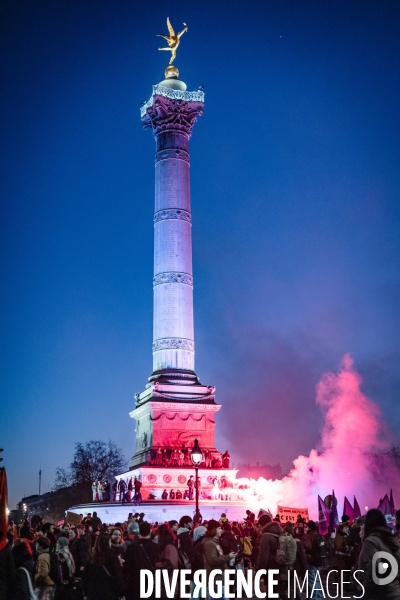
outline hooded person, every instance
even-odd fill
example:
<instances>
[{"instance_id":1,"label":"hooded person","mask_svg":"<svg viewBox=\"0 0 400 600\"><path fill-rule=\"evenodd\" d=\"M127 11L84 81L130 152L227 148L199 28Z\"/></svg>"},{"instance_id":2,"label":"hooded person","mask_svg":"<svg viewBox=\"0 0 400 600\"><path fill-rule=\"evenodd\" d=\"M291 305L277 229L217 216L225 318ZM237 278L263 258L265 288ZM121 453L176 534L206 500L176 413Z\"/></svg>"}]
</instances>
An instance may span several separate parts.
<instances>
[{"instance_id":1,"label":"hooded person","mask_svg":"<svg viewBox=\"0 0 400 600\"><path fill-rule=\"evenodd\" d=\"M179 522L179 526L176 533L178 541L178 548L187 555L190 563L191 559L193 548L193 539L191 533L193 526L193 521L192 517L188 516L182 516Z\"/></svg>"},{"instance_id":2,"label":"hooded person","mask_svg":"<svg viewBox=\"0 0 400 600\"><path fill-rule=\"evenodd\" d=\"M191 563L192 575L196 571L200 569L204 569L203 544L205 539L205 535L207 530L206 527L201 525L197 527L193 530L193 547Z\"/></svg>"},{"instance_id":3,"label":"hooded person","mask_svg":"<svg viewBox=\"0 0 400 600\"><path fill-rule=\"evenodd\" d=\"M275 569L279 570L278 580L280 589L284 586L286 578L286 567L284 567L277 562L277 552L279 545L279 539L283 532L281 526L276 521L272 521L263 526L259 542L258 554L256 564L256 569L266 569L267 571L270 569Z\"/></svg>"},{"instance_id":4,"label":"hooded person","mask_svg":"<svg viewBox=\"0 0 400 600\"><path fill-rule=\"evenodd\" d=\"M361 581L365 589L364 600L398 600L400 597L400 581L398 569L398 565L400 562L400 543L398 539L391 529L387 526L385 518L381 511L377 509L372 509L367 512L365 518L364 539L359 558L359 563L358 567L361 571ZM384 572L383 577L379 569L379 564L377 560L373 566L374 555L378 552L383 552L392 557L393 563L385 556L385 561L390 567L390 573ZM389 580L393 570L397 567L397 572L393 580Z\"/></svg>"},{"instance_id":5,"label":"hooded person","mask_svg":"<svg viewBox=\"0 0 400 600\"><path fill-rule=\"evenodd\" d=\"M69 549L69 541L66 537L60 536L57 542L56 551L58 570L58 579L56 583L56 595L59 600L68 599L71 592L75 570L75 565L73 557Z\"/></svg>"},{"instance_id":6,"label":"hooded person","mask_svg":"<svg viewBox=\"0 0 400 600\"><path fill-rule=\"evenodd\" d=\"M224 582L224 571L229 568L230 563L234 561L236 553L232 552L227 555L224 554L219 542L223 531L219 522L211 518L207 525L207 532L203 544L204 568L206 571L207 580L208 582L211 571L218 570L221 572L215 576L215 582ZM215 597L225 598L224 587L222 584L222 595Z\"/></svg>"},{"instance_id":7,"label":"hooded person","mask_svg":"<svg viewBox=\"0 0 400 600\"><path fill-rule=\"evenodd\" d=\"M231 552L237 552L238 548L238 541L234 534L233 534L231 526L229 522L225 521L222 525L223 532L220 539L220 544L223 550L224 554L228 554Z\"/></svg>"}]
</instances>

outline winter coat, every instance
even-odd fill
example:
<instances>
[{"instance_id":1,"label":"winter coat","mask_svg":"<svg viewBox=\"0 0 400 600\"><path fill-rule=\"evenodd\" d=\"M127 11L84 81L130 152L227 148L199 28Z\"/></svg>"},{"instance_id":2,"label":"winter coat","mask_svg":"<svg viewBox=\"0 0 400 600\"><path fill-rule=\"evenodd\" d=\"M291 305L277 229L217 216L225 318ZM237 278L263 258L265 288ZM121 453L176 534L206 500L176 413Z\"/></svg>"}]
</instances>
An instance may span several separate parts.
<instances>
[{"instance_id":1,"label":"winter coat","mask_svg":"<svg viewBox=\"0 0 400 600\"><path fill-rule=\"evenodd\" d=\"M400 575L398 573L394 581L385 585L378 585L373 582L372 573L372 562L374 554L379 551L385 551L394 557L399 565L400 559L400 543L389 527L376 527L369 535L365 537L361 550L358 568L364 572L357 574L365 589L365 594L362 600L398 600L400 597Z\"/></svg>"},{"instance_id":2,"label":"winter coat","mask_svg":"<svg viewBox=\"0 0 400 600\"><path fill-rule=\"evenodd\" d=\"M307 570L307 560L305 551L303 543L298 539L296 539L297 547L296 559L292 569L296 571L298 576L304 577Z\"/></svg>"},{"instance_id":3,"label":"winter coat","mask_svg":"<svg viewBox=\"0 0 400 600\"><path fill-rule=\"evenodd\" d=\"M31 555L25 555L21 562L17 566L14 593L11 600L30 600L30 589L28 581L28 577L26 572L27 570L32 584L31 572L32 573L34 569L34 564Z\"/></svg>"},{"instance_id":4,"label":"winter coat","mask_svg":"<svg viewBox=\"0 0 400 600\"><path fill-rule=\"evenodd\" d=\"M140 597L140 569L154 570L159 556L159 549L157 544L147 538L140 538L139 541L135 541L127 548L125 561L123 571L126 588L125 595L127 600L138 600ZM155 598L153 594L150 598Z\"/></svg>"},{"instance_id":5,"label":"winter coat","mask_svg":"<svg viewBox=\"0 0 400 600\"><path fill-rule=\"evenodd\" d=\"M156 569L164 569L168 570L169 580L171 585L172 580L174 571L179 568L179 558L178 551L175 544L171 543L167 544L161 553L158 560L156 564ZM161 598L167 598L165 587L162 578L161 585ZM175 597L177 597L179 590L179 583L175 589Z\"/></svg>"},{"instance_id":6,"label":"winter coat","mask_svg":"<svg viewBox=\"0 0 400 600\"><path fill-rule=\"evenodd\" d=\"M348 546L348 536L342 534L339 529L334 540L335 553L335 557L333 562L334 568L340 571L345 570L349 570L351 567L351 550Z\"/></svg>"},{"instance_id":7,"label":"winter coat","mask_svg":"<svg viewBox=\"0 0 400 600\"><path fill-rule=\"evenodd\" d=\"M224 554L222 549L220 545L215 538L206 537L203 544L204 558L204 567L207 573L207 582L209 577L210 573L213 569L218 569L222 570L222 574L215 577L215 581L223 581L223 572L229 565L229 556Z\"/></svg>"},{"instance_id":8,"label":"winter coat","mask_svg":"<svg viewBox=\"0 0 400 600\"><path fill-rule=\"evenodd\" d=\"M204 550L203 545L206 538L203 536L194 542L191 563L192 577L194 572L200 569L204 569Z\"/></svg>"},{"instance_id":9,"label":"winter coat","mask_svg":"<svg viewBox=\"0 0 400 600\"><path fill-rule=\"evenodd\" d=\"M224 531L221 536L220 539L220 546L222 547L224 554L228 554L231 552L237 552L238 550L238 541L235 536L231 531Z\"/></svg>"},{"instance_id":10,"label":"winter coat","mask_svg":"<svg viewBox=\"0 0 400 600\"><path fill-rule=\"evenodd\" d=\"M51 579L50 574L51 567L50 562L50 556L49 549L48 548L44 549L38 549L38 557L36 563L35 584L41 586L50 586L55 585L55 582Z\"/></svg>"},{"instance_id":11,"label":"winter coat","mask_svg":"<svg viewBox=\"0 0 400 600\"><path fill-rule=\"evenodd\" d=\"M188 557L189 561L191 561L192 554L193 550L193 540L191 535L190 530L184 527L180 527L177 531L178 547L184 552L185 552Z\"/></svg>"},{"instance_id":12,"label":"winter coat","mask_svg":"<svg viewBox=\"0 0 400 600\"><path fill-rule=\"evenodd\" d=\"M75 574L78 578L80 575L80 570L85 566L87 561L89 557L89 550L87 542L84 538L77 538L70 544L70 550L74 560L75 566Z\"/></svg>"},{"instance_id":13,"label":"winter coat","mask_svg":"<svg viewBox=\"0 0 400 600\"><path fill-rule=\"evenodd\" d=\"M96 516L97 517L92 517L89 522L89 526L91 526L93 531L94 532L98 531L99 527L102 523L101 519L100 518Z\"/></svg>"},{"instance_id":14,"label":"winter coat","mask_svg":"<svg viewBox=\"0 0 400 600\"><path fill-rule=\"evenodd\" d=\"M323 566L323 560L321 552L321 542L324 548L326 541L317 531L309 530L304 536L302 540L305 550L306 554L307 564L311 566L318 567L316 568Z\"/></svg>"},{"instance_id":15,"label":"winter coat","mask_svg":"<svg viewBox=\"0 0 400 600\"><path fill-rule=\"evenodd\" d=\"M10 546L7 544L0 552L0 600L9 600L12 596L15 584L16 572L14 560Z\"/></svg>"},{"instance_id":16,"label":"winter coat","mask_svg":"<svg viewBox=\"0 0 400 600\"><path fill-rule=\"evenodd\" d=\"M88 600L116 600L124 593L124 584L121 565L115 552L108 548L105 554L105 558L104 565L95 565L90 562L87 563L83 572L83 583L85 594Z\"/></svg>"},{"instance_id":17,"label":"winter coat","mask_svg":"<svg viewBox=\"0 0 400 600\"><path fill-rule=\"evenodd\" d=\"M259 549L256 568L257 570L262 569L280 569L280 565L276 562L276 556L279 543L279 538L283 533L282 529L277 522L270 522L263 528L259 543Z\"/></svg>"}]
</instances>

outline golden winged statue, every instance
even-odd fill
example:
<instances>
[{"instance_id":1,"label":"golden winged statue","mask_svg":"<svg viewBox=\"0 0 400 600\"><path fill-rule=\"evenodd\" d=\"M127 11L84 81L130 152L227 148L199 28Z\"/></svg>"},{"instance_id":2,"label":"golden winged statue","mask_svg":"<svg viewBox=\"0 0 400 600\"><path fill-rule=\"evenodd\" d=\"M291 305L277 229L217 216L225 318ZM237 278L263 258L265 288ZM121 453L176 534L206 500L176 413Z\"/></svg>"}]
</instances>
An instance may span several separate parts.
<instances>
[{"instance_id":1,"label":"golden winged statue","mask_svg":"<svg viewBox=\"0 0 400 600\"><path fill-rule=\"evenodd\" d=\"M156 35L162 37L168 42L168 47L159 48L159 50L165 51L171 51L171 57L169 63L170 66L176 57L176 51L179 45L181 36L188 31L188 28L186 24L187 23L183 23L184 29L180 32L176 34L172 26L168 16L167 21L167 25L169 33L169 36L161 34Z\"/></svg>"}]
</instances>

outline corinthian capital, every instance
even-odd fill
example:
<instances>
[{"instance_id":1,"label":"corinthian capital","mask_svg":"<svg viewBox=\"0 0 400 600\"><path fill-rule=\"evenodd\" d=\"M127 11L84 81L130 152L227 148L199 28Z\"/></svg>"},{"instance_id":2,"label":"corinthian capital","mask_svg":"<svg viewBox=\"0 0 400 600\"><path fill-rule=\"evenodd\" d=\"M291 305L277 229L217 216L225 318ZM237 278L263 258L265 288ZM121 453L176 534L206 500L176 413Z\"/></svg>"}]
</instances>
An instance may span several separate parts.
<instances>
[{"instance_id":1,"label":"corinthian capital","mask_svg":"<svg viewBox=\"0 0 400 600\"><path fill-rule=\"evenodd\" d=\"M203 102L199 101L188 101L166 97L161 95L156 94L152 96L152 101L151 105L146 107L146 111L142 117L142 121L144 128L152 127L153 133L156 137L165 132L174 131L178 131L185 134L190 138L193 126L199 116L201 116L203 109Z\"/></svg>"}]
</instances>

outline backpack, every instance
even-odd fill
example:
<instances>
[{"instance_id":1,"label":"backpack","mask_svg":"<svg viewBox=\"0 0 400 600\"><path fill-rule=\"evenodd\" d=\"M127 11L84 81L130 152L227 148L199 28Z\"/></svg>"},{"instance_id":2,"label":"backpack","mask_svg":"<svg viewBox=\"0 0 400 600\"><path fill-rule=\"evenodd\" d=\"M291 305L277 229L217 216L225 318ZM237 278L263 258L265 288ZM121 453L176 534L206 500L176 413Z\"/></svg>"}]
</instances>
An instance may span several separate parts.
<instances>
[{"instance_id":1,"label":"backpack","mask_svg":"<svg viewBox=\"0 0 400 600\"><path fill-rule=\"evenodd\" d=\"M196 543L195 543L192 556L192 560L191 564L192 572L194 572L201 569L204 569L204 554L203 545L204 539L202 538Z\"/></svg>"},{"instance_id":2,"label":"backpack","mask_svg":"<svg viewBox=\"0 0 400 600\"><path fill-rule=\"evenodd\" d=\"M293 565L296 559L297 551L297 542L289 533L285 533L279 536L278 545L276 556L276 560L279 565Z\"/></svg>"},{"instance_id":3,"label":"backpack","mask_svg":"<svg viewBox=\"0 0 400 600\"><path fill-rule=\"evenodd\" d=\"M252 555L253 547L251 542L250 537L245 536L243 539L243 554L247 556L251 556Z\"/></svg>"}]
</instances>

